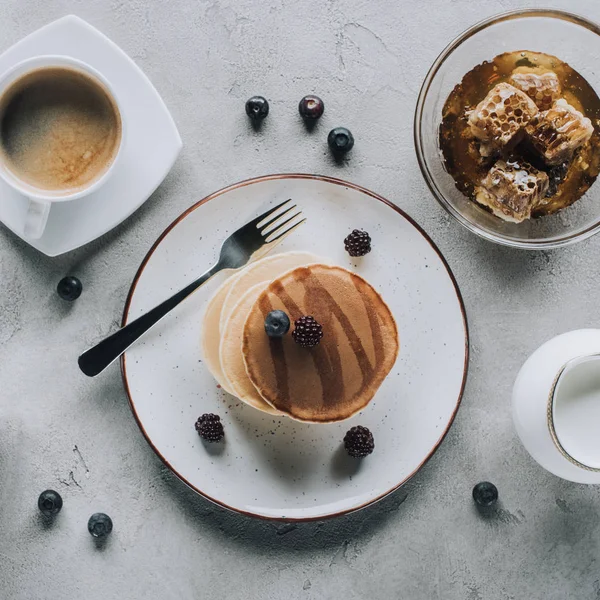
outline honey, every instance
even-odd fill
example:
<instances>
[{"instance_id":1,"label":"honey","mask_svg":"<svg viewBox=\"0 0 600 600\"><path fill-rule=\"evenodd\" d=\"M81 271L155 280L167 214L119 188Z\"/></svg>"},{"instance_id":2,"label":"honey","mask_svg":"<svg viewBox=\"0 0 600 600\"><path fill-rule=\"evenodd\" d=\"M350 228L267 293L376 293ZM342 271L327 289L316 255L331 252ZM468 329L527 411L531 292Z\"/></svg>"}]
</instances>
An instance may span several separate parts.
<instances>
[{"instance_id":1,"label":"honey","mask_svg":"<svg viewBox=\"0 0 600 600\"><path fill-rule=\"evenodd\" d=\"M586 79L566 63L551 55L529 51L516 51L502 54L473 68L453 90L444 105L439 137L446 170L454 178L457 188L475 202L482 183L487 178L496 161L504 161L510 165L527 164L548 177L548 185L544 185L544 198L531 212L532 218L552 214L572 204L584 195L600 174L600 99ZM532 128L536 121L528 112L535 103L540 111L564 111L563 122L571 115L560 106L564 102L590 120L593 127L592 135L570 155L540 151L539 144L555 142L541 126L534 132ZM489 106L482 102L493 89ZM494 133L494 144L489 143L490 133Z\"/></svg>"}]
</instances>

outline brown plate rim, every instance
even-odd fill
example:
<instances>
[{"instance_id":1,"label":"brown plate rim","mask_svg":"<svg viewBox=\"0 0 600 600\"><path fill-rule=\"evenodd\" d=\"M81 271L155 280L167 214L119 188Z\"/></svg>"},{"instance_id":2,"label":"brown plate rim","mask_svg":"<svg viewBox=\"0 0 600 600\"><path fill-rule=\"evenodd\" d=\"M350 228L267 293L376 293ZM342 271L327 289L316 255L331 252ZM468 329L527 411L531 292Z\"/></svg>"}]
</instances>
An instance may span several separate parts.
<instances>
[{"instance_id":1,"label":"brown plate rim","mask_svg":"<svg viewBox=\"0 0 600 600\"><path fill-rule=\"evenodd\" d=\"M316 180L352 189L365 194L381 202L394 210L414 227L430 245L439 257L452 282L462 314L465 336L465 356L462 382L455 408L446 427L428 455L406 478L378 496L360 505L345 510L314 517L273 517L242 510L228 505L197 488L188 481L175 469L156 447L147 433L137 413L128 382L126 366L126 355L122 354L120 363L123 382L132 413L147 442L164 464L170 469L173 474L192 490L216 505L236 513L269 521L286 522L300 522L319 521L352 513L376 503L394 492L408 482L432 457L446 436L455 419L463 397L468 374L469 358L469 328L463 299L455 277L448 263L438 247L418 223L399 207L382 196L357 184L329 176L298 173L283 173L268 175L247 179L223 188L207 196L193 205L176 218L158 237L142 261L134 277L125 303L121 326L127 323L130 306L138 281L152 255L165 237L170 233L173 228L190 214L204 204L236 189L266 181L282 179L297 179Z\"/></svg>"}]
</instances>

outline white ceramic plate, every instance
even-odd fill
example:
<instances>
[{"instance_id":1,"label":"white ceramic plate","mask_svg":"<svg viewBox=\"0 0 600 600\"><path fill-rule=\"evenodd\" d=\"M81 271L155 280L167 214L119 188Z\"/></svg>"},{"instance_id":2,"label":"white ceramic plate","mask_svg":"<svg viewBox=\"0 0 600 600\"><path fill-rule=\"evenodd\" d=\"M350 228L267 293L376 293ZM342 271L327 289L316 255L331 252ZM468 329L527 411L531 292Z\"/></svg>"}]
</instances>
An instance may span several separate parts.
<instances>
[{"instance_id":1,"label":"white ceramic plate","mask_svg":"<svg viewBox=\"0 0 600 600\"><path fill-rule=\"evenodd\" d=\"M189 486L218 504L249 515L284 520L320 519L353 511L378 500L403 484L429 459L450 427L459 405L466 378L468 355L468 334L463 304L455 281L443 257L425 233L399 209L370 191L342 181L310 175L274 175L236 184L206 198L187 211L166 230L146 256L134 280L124 313L123 323L140 315L213 265L223 238L274 203L291 198L301 207L309 221L275 250L305 250L330 258L338 264L356 270L380 291L398 321L402 348L397 363L369 406L350 420L330 425L303 424L286 418L275 418L244 405L221 390L199 359L200 314L223 275L216 277L179 307L122 357L123 377L134 414L146 438L163 461ZM375 453L361 461L348 458L340 443L347 429L359 423L370 428L375 435ZM221 415L226 431L226 444L205 446L193 428L197 417L207 411ZM366 228L373 240L373 252L361 259L351 259L344 250L343 238L354 228Z\"/></svg>"},{"instance_id":2,"label":"white ceramic plate","mask_svg":"<svg viewBox=\"0 0 600 600\"><path fill-rule=\"evenodd\" d=\"M125 146L114 173L98 191L77 201L58 203L52 206L47 226L42 237L37 240L23 239L48 256L54 256L70 251L91 241L115 227L144 203L168 174L182 147L181 139L169 111L148 78L126 54L108 38L80 18L70 15L47 25L18 42L0 56L0 74L21 61L34 56L49 54L70 56L86 62L104 75L111 84L118 98L126 128ZM22 238L28 201L4 182L0 180L0 221L17 235Z\"/></svg>"}]
</instances>

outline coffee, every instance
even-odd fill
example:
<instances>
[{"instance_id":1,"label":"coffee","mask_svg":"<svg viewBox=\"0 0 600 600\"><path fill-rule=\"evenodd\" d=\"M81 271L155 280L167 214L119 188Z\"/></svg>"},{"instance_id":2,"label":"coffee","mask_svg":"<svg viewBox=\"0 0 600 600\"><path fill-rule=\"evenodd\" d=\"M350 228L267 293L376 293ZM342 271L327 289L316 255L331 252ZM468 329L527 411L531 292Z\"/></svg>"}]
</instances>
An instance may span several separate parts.
<instances>
[{"instance_id":1,"label":"coffee","mask_svg":"<svg viewBox=\"0 0 600 600\"><path fill-rule=\"evenodd\" d=\"M64 67L46 67L24 74L8 88L0 99L0 147L1 159L14 176L30 186L56 194L70 194L86 188L101 176L110 167L119 149L121 138L121 121L118 109L108 91L92 77L76 69Z\"/></svg>"}]
</instances>

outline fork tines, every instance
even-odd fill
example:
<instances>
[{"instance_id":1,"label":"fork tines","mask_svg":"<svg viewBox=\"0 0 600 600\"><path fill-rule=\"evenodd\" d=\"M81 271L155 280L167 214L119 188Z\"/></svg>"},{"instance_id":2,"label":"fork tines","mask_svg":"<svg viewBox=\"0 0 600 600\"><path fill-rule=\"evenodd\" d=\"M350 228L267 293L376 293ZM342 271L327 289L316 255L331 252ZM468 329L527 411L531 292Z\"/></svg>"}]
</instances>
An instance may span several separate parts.
<instances>
[{"instance_id":1,"label":"fork tines","mask_svg":"<svg viewBox=\"0 0 600 600\"><path fill-rule=\"evenodd\" d=\"M297 207L296 205L288 206L292 200L289 199L257 218L257 227L267 243L276 241L287 235L307 220L301 217L303 211L299 211L282 221L283 218L287 216ZM273 217L266 222L264 222L268 217Z\"/></svg>"}]
</instances>

